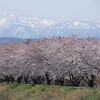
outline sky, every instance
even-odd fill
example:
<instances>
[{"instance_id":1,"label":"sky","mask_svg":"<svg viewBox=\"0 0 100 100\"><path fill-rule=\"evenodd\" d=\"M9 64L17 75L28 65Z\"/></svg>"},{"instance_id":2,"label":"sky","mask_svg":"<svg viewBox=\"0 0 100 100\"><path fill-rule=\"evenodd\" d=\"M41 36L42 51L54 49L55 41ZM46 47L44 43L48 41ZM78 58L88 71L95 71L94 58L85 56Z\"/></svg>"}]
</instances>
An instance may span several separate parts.
<instances>
[{"instance_id":1,"label":"sky","mask_svg":"<svg viewBox=\"0 0 100 100\"><path fill-rule=\"evenodd\" d=\"M22 15L38 17L43 18L48 18L61 21L67 21L78 20L89 21L96 22L100 23L100 0L0 0L0 10L1 14L8 13L6 14L11 14Z\"/></svg>"}]
</instances>

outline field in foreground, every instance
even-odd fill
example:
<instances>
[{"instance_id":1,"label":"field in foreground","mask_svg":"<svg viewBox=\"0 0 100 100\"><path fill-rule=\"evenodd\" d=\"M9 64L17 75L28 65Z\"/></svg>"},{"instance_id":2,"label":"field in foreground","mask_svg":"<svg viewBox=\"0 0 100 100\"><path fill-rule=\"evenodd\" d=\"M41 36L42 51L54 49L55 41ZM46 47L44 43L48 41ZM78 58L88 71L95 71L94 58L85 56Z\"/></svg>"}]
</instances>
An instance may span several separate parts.
<instances>
[{"instance_id":1,"label":"field in foreground","mask_svg":"<svg viewBox=\"0 0 100 100\"><path fill-rule=\"evenodd\" d=\"M33 86L28 84L26 85L0 85L0 100L100 100L100 89L94 88L80 88L63 86L53 86L41 85L37 85Z\"/></svg>"}]
</instances>

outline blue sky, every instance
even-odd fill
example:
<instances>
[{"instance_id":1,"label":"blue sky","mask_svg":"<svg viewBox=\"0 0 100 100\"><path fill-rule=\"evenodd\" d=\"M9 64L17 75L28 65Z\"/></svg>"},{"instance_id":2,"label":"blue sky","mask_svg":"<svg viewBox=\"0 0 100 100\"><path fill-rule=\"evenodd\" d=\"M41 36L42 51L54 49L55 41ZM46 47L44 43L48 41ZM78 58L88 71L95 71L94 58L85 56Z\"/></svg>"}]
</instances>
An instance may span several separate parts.
<instances>
[{"instance_id":1,"label":"blue sky","mask_svg":"<svg viewBox=\"0 0 100 100\"><path fill-rule=\"evenodd\" d=\"M1 13L5 12L9 14L9 13L12 14L12 13L18 15L25 15L37 17L41 17L55 19L60 21L64 21L79 20L83 20L88 21L99 22L100 24L100 0L0 0L0 11Z\"/></svg>"}]
</instances>

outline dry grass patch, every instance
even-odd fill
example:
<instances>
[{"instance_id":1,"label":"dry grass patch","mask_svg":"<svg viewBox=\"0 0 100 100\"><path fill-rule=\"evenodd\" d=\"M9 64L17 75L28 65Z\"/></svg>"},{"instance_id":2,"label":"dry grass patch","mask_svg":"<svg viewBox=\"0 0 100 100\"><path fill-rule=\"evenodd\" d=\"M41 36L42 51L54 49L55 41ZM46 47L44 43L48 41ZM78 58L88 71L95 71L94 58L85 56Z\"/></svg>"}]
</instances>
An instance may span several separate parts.
<instances>
[{"instance_id":1,"label":"dry grass patch","mask_svg":"<svg viewBox=\"0 0 100 100\"><path fill-rule=\"evenodd\" d=\"M71 93L66 95L66 100L80 100L81 97L84 97L90 95L92 93L89 89L83 88L81 89L76 89L76 90L71 92Z\"/></svg>"}]
</instances>

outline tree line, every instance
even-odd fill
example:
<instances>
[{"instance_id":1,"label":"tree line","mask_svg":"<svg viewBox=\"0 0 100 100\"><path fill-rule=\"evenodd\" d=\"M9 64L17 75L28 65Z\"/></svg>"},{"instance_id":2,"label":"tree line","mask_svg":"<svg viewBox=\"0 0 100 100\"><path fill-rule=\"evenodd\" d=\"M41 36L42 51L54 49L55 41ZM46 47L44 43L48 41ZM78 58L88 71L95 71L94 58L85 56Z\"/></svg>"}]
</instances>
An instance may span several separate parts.
<instances>
[{"instance_id":1,"label":"tree line","mask_svg":"<svg viewBox=\"0 0 100 100\"><path fill-rule=\"evenodd\" d=\"M62 37L58 38L46 39L42 40L30 41L24 43L12 44L7 44L0 47L0 80L1 82L14 83L23 83L28 84L26 83L35 84L42 84L53 85L51 84L57 85L61 85L76 86L80 86L99 87L100 85L100 59L100 41L95 39L87 39L67 38L60 38Z\"/></svg>"}]
</instances>

